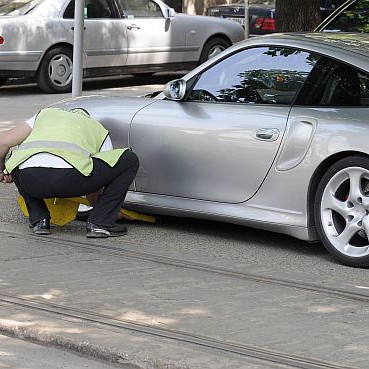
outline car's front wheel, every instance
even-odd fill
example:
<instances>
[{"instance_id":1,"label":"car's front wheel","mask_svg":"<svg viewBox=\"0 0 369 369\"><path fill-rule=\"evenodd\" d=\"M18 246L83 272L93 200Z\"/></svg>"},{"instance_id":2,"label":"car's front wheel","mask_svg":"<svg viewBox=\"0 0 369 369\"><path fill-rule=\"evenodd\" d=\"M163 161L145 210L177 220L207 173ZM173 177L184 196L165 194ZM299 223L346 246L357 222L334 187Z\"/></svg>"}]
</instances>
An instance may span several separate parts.
<instances>
[{"instance_id":1,"label":"car's front wheel","mask_svg":"<svg viewBox=\"0 0 369 369\"><path fill-rule=\"evenodd\" d=\"M315 211L315 222L322 241L327 250L338 260L345 265L356 267L369 267L369 158L357 156L353 156L339 160L328 169L322 178L318 186L314 207Z\"/></svg>"},{"instance_id":2,"label":"car's front wheel","mask_svg":"<svg viewBox=\"0 0 369 369\"><path fill-rule=\"evenodd\" d=\"M72 83L72 50L64 47L57 47L48 51L44 57L39 68L37 76L37 82L39 87L43 92L50 93L65 93L71 91Z\"/></svg>"},{"instance_id":3,"label":"car's front wheel","mask_svg":"<svg viewBox=\"0 0 369 369\"><path fill-rule=\"evenodd\" d=\"M231 45L230 42L222 38L218 37L214 37L207 41L205 44L200 57L199 64L201 64L217 55L221 52L223 51Z\"/></svg>"}]
</instances>

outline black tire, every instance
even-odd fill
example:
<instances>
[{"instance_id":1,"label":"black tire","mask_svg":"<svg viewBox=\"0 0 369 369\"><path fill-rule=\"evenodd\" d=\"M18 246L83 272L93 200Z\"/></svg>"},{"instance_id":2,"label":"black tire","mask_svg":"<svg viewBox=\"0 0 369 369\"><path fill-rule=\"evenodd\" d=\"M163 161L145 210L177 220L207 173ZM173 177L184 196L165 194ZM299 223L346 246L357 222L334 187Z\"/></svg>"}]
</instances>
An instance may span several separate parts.
<instances>
[{"instance_id":1,"label":"black tire","mask_svg":"<svg viewBox=\"0 0 369 369\"><path fill-rule=\"evenodd\" d=\"M328 169L322 178L317 189L314 205L314 214L315 222L319 235L324 246L333 257L343 264L351 267L368 268L369 262L369 158L357 156L353 156L339 160Z\"/></svg>"},{"instance_id":2,"label":"black tire","mask_svg":"<svg viewBox=\"0 0 369 369\"><path fill-rule=\"evenodd\" d=\"M37 82L39 87L43 92L50 93L66 93L71 91L72 85L72 64L73 58L71 49L64 47L55 47L46 53L40 65L37 75Z\"/></svg>"},{"instance_id":3,"label":"black tire","mask_svg":"<svg viewBox=\"0 0 369 369\"><path fill-rule=\"evenodd\" d=\"M7 82L7 78L0 78L0 87L3 85Z\"/></svg>"},{"instance_id":4,"label":"black tire","mask_svg":"<svg viewBox=\"0 0 369 369\"><path fill-rule=\"evenodd\" d=\"M199 60L199 64L201 64L210 59L219 53L227 48L231 45L231 43L225 39L219 37L215 37L210 39L206 42L204 46Z\"/></svg>"}]
</instances>

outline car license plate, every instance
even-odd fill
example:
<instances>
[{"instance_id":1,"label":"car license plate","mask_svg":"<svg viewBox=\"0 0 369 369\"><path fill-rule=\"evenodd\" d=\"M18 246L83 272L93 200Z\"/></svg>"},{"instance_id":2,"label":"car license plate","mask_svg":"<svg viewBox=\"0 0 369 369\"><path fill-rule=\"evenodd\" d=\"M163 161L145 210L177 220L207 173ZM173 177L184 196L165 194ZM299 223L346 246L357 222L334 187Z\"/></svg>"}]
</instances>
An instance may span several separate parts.
<instances>
[{"instance_id":1,"label":"car license plate","mask_svg":"<svg viewBox=\"0 0 369 369\"><path fill-rule=\"evenodd\" d=\"M227 17L226 17L226 19L234 21L242 25L244 25L245 21L244 18Z\"/></svg>"}]
</instances>

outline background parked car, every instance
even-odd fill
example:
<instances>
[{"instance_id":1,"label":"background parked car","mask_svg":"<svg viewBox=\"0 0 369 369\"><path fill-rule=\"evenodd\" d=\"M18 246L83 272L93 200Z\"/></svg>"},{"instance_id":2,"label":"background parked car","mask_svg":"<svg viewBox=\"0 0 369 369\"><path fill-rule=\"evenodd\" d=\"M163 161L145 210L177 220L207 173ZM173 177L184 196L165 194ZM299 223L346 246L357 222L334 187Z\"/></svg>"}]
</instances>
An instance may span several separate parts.
<instances>
[{"instance_id":1,"label":"background parked car","mask_svg":"<svg viewBox=\"0 0 369 369\"><path fill-rule=\"evenodd\" d=\"M249 0L249 35L262 35L272 33L276 31L275 20L275 0ZM237 22L244 26L244 0L241 0L233 4L226 4L209 7L206 11L206 15L224 18L236 21ZM321 9L322 21L330 14L346 0L321 0L320 11Z\"/></svg>"},{"instance_id":2,"label":"background parked car","mask_svg":"<svg viewBox=\"0 0 369 369\"><path fill-rule=\"evenodd\" d=\"M331 31L340 32L352 32L369 33L369 0L348 0L339 8L333 13L321 24L317 27L316 31L333 32Z\"/></svg>"},{"instance_id":3,"label":"background parked car","mask_svg":"<svg viewBox=\"0 0 369 369\"><path fill-rule=\"evenodd\" d=\"M213 18L179 14L159 0L85 0L85 34L84 75L88 77L125 74L152 73L163 70L165 71L189 69L205 61L244 37L242 27L235 23ZM71 90L72 70L72 60L74 20L74 0L10 0L0 6L0 84L10 77L35 77L40 88L46 92L66 92Z\"/></svg>"}]
</instances>

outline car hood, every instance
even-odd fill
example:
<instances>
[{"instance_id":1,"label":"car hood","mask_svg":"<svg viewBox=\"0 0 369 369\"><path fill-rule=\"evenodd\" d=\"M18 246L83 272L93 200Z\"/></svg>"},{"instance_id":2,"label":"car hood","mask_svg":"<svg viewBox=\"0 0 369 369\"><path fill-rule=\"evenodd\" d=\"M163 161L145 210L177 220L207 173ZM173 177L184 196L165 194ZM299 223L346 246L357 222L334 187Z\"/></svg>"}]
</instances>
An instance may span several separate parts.
<instances>
[{"instance_id":1,"label":"car hood","mask_svg":"<svg viewBox=\"0 0 369 369\"><path fill-rule=\"evenodd\" d=\"M155 102L156 100L150 98L140 97L124 97L101 95L92 95L66 99L51 105L53 107L57 107L69 110L70 109L80 107L85 109L89 112L91 116L98 120L111 119L115 119L129 124L137 111Z\"/></svg>"}]
</instances>

